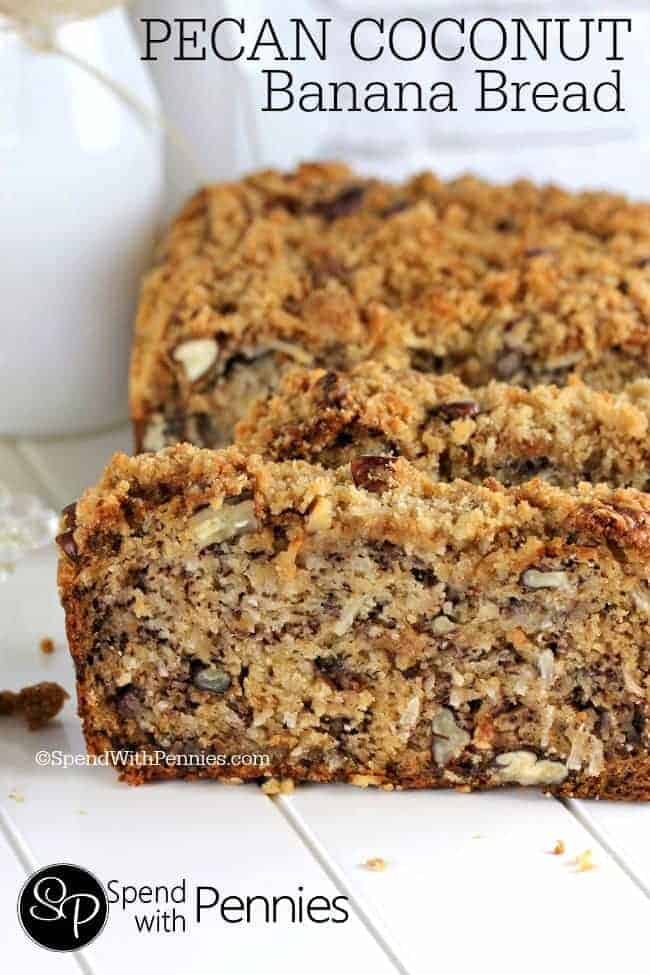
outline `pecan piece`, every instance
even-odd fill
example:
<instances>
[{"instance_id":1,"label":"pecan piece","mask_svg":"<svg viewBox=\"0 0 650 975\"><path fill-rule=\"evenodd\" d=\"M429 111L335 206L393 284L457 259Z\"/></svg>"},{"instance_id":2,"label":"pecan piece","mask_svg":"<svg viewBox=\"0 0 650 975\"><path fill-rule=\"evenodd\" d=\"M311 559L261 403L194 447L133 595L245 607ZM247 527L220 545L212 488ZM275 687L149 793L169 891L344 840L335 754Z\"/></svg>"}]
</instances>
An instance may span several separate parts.
<instances>
[{"instance_id":1,"label":"pecan piece","mask_svg":"<svg viewBox=\"0 0 650 975\"><path fill-rule=\"evenodd\" d=\"M365 187L357 185L353 185L343 190L336 196L328 200L319 201L313 205L312 210L315 213L323 217L326 221L330 222L357 211L361 206L365 192Z\"/></svg>"},{"instance_id":2,"label":"pecan piece","mask_svg":"<svg viewBox=\"0 0 650 975\"><path fill-rule=\"evenodd\" d=\"M380 494L389 487L393 466L393 462L390 457L380 456L364 456L351 461L351 472L353 481L356 487L364 489L372 493Z\"/></svg>"},{"instance_id":3,"label":"pecan piece","mask_svg":"<svg viewBox=\"0 0 650 975\"><path fill-rule=\"evenodd\" d=\"M70 559L75 560L77 559L79 555L76 543L74 537L74 530L68 530L56 536L55 542L59 547Z\"/></svg>"},{"instance_id":4,"label":"pecan piece","mask_svg":"<svg viewBox=\"0 0 650 975\"><path fill-rule=\"evenodd\" d=\"M480 412L480 406L474 401L461 401L445 403L439 405L434 412L447 422L462 418L472 418L477 416Z\"/></svg>"},{"instance_id":5,"label":"pecan piece","mask_svg":"<svg viewBox=\"0 0 650 975\"><path fill-rule=\"evenodd\" d=\"M504 354L497 362L495 367L498 378L502 380L507 380L512 378L522 367L522 358L519 352L511 351Z\"/></svg>"},{"instance_id":6,"label":"pecan piece","mask_svg":"<svg viewBox=\"0 0 650 975\"><path fill-rule=\"evenodd\" d=\"M524 258L533 258L541 256L547 256L553 254L554 252L552 248L544 247L532 247L524 250Z\"/></svg>"},{"instance_id":7,"label":"pecan piece","mask_svg":"<svg viewBox=\"0 0 650 975\"><path fill-rule=\"evenodd\" d=\"M412 201L405 199L399 199L384 208L381 212L380 216L385 219L403 212L412 206Z\"/></svg>"},{"instance_id":8,"label":"pecan piece","mask_svg":"<svg viewBox=\"0 0 650 975\"><path fill-rule=\"evenodd\" d=\"M68 529L73 530L76 526L76 513L77 501L74 501L63 508L61 514Z\"/></svg>"},{"instance_id":9,"label":"pecan piece","mask_svg":"<svg viewBox=\"0 0 650 975\"><path fill-rule=\"evenodd\" d=\"M116 696L116 708L120 716L125 719L136 719L140 714L143 708L141 697L137 689L133 685L129 684L119 690Z\"/></svg>"}]
</instances>

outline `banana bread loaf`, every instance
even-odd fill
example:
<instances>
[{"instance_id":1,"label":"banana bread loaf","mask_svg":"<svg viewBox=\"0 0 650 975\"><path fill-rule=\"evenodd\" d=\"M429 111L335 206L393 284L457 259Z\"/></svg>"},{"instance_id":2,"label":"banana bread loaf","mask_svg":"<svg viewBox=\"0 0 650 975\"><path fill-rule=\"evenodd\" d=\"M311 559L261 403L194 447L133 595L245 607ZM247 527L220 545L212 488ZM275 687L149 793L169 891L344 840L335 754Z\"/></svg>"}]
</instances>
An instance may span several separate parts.
<instances>
[{"instance_id":1,"label":"banana bread loaf","mask_svg":"<svg viewBox=\"0 0 650 975\"><path fill-rule=\"evenodd\" d=\"M650 206L603 193L572 194L523 182L499 188L469 177L444 183L427 173L399 186L361 178L339 164L309 164L292 173L261 172L239 182L208 187L191 200L174 223L145 282L136 327L131 375L131 403L138 449L154 450L182 440L213 447L231 442L234 425L257 395L275 389L284 370L297 365L345 371L368 358L432 373L454 372L471 387L499 379L527 386L545 383L563 384L574 374L596 388L618 392L626 383L650 373Z\"/></svg>"},{"instance_id":2,"label":"banana bread loaf","mask_svg":"<svg viewBox=\"0 0 650 975\"><path fill-rule=\"evenodd\" d=\"M562 489L537 479L518 486L437 482L404 459L384 457L331 470L303 461L268 462L234 448L217 452L185 445L131 459L117 454L99 484L64 513L59 580L78 681L79 705L89 749L96 754L119 749L141 757L135 762L113 757L128 781L189 775L248 778L263 775L397 787L483 788L509 784L535 785L562 795L650 799L648 693L650 686L650 497L640 491L603 486ZM248 754L266 756L264 769L241 761Z\"/></svg>"}]
</instances>

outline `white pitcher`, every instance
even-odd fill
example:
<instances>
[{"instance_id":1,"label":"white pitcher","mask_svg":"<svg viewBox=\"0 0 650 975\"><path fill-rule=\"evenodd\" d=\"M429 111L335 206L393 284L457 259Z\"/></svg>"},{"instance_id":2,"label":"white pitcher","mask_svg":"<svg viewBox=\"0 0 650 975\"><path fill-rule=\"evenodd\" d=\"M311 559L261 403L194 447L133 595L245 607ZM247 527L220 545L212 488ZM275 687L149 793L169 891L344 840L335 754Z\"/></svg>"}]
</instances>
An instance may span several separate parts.
<instances>
[{"instance_id":1,"label":"white pitcher","mask_svg":"<svg viewBox=\"0 0 650 975\"><path fill-rule=\"evenodd\" d=\"M56 54L37 51L13 31L0 31L0 298L0 435L29 436L77 433L109 427L127 416L127 372L133 320L140 277L150 260L162 208L163 176L160 132L112 92L78 66ZM159 111L154 89L141 60L125 12L115 9L92 19L65 24L56 31L56 43L111 78L151 110Z\"/></svg>"}]
</instances>

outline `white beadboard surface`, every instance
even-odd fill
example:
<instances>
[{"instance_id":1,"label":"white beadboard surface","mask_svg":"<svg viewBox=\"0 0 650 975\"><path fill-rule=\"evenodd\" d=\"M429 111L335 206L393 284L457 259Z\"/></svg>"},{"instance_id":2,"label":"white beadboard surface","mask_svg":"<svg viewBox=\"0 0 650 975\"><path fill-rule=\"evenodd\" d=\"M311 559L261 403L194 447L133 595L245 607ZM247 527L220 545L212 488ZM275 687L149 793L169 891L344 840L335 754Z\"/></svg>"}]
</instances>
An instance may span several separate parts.
<instances>
[{"instance_id":1,"label":"white beadboard surface","mask_svg":"<svg viewBox=\"0 0 650 975\"><path fill-rule=\"evenodd\" d=\"M642 805L551 800L528 790L466 796L452 792L385 792L344 787L299 787L293 795L270 801L256 786L168 783L134 789L118 782L111 770L81 767L66 770L37 766L34 756L39 749L84 753L74 698L74 683L55 586L56 555L52 547L26 558L0 590L1 650L0 687L16 687L42 680L58 680L72 695L59 719L41 732L27 733L21 722L3 718L0 739L0 899L3 971L109 974L120 968L158 973L283 972L292 975L359 971L428 975L434 970L538 975L559 963L566 972L583 970L598 975L627 967L638 969L646 955L646 925L650 919L650 808ZM191 923L186 934L137 935L132 913L112 909L105 932L80 955L55 955L30 944L17 923L16 901L23 879L37 867L60 861L75 862L95 872L105 883L164 884L212 885L223 895L298 895L348 896L351 920L344 924L293 924L287 919L274 924L227 925L208 915L197 925L188 906ZM57 506L70 502L97 476L113 451L132 446L128 429L93 437L43 442L0 443L0 479L17 491L31 490ZM570 860L591 849L595 870L578 873ZM370 857L383 857L387 869L374 873L362 865ZM38 643L46 635L56 640L55 654L43 656ZM565 843L565 855L550 853L557 840Z\"/></svg>"}]
</instances>

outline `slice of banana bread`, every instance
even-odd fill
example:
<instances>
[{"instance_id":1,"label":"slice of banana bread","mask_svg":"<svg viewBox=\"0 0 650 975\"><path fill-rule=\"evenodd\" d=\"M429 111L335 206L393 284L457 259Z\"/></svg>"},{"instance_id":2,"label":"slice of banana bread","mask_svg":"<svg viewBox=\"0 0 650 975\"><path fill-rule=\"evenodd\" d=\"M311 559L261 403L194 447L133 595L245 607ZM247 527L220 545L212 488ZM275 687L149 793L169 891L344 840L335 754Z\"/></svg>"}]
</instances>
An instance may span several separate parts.
<instances>
[{"instance_id":1,"label":"slice of banana bread","mask_svg":"<svg viewBox=\"0 0 650 975\"><path fill-rule=\"evenodd\" d=\"M309 164L292 173L260 172L238 183L211 186L194 197L178 217L161 248L158 263L145 281L136 327L131 376L131 402L139 449L153 450L182 439L210 447L231 442L233 426L256 396L275 388L284 370L297 365L347 370L367 358L433 373L455 372L472 387L498 378L527 386L543 383L564 384L573 373L597 388L618 391L631 380L650 373L650 206L603 193L572 194L523 182L499 188L468 177L445 184L427 173L399 186L363 179L339 164Z\"/></svg>"},{"instance_id":2,"label":"slice of banana bread","mask_svg":"<svg viewBox=\"0 0 650 975\"><path fill-rule=\"evenodd\" d=\"M491 476L508 486L538 476L558 486L571 487L583 480L650 491L650 380L639 380L617 395L596 391L576 380L566 387L540 386L530 390L494 382L485 387L470 389L454 376L428 376L412 370L390 370L378 363L364 363L348 373L296 369L286 374L276 395L257 401L236 428L237 442L244 448L273 460L304 459L332 468L367 455L403 456L438 480L449 481L458 476L478 483Z\"/></svg>"},{"instance_id":3,"label":"slice of banana bread","mask_svg":"<svg viewBox=\"0 0 650 975\"><path fill-rule=\"evenodd\" d=\"M117 454L98 485L65 513L59 580L78 680L79 706L90 752L124 749L140 756L136 763L117 762L128 781L190 775L247 779L263 775L399 787L483 788L506 784L536 785L563 795L650 799L648 700L650 684L650 499L646 493L603 486L563 490L537 479L517 487L436 482L401 457L331 470L302 461L267 462L233 448L215 453L186 445L132 459ZM242 756L266 756L268 765L249 765Z\"/></svg>"}]
</instances>

